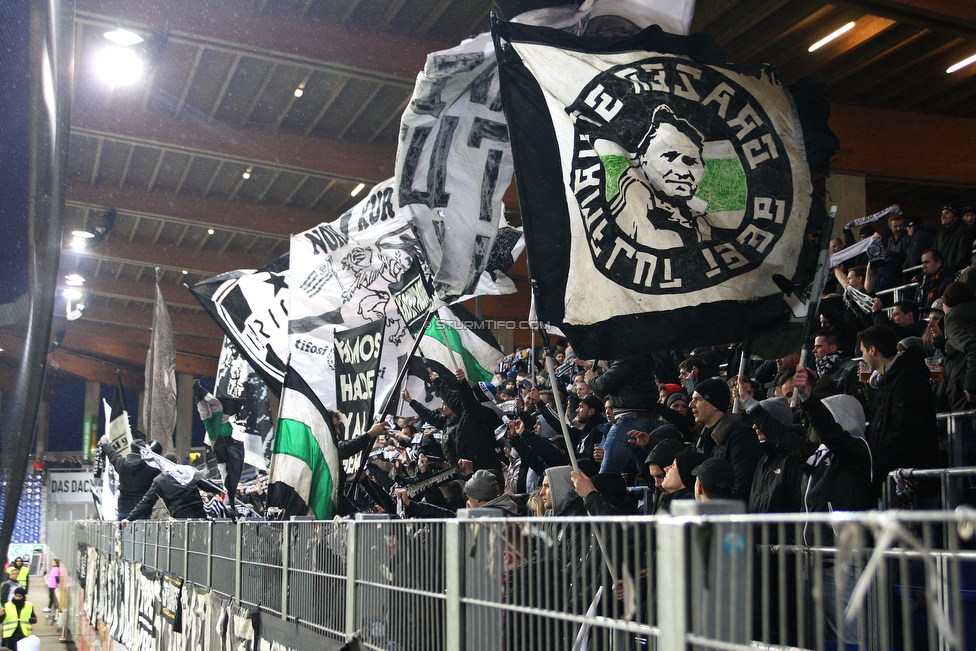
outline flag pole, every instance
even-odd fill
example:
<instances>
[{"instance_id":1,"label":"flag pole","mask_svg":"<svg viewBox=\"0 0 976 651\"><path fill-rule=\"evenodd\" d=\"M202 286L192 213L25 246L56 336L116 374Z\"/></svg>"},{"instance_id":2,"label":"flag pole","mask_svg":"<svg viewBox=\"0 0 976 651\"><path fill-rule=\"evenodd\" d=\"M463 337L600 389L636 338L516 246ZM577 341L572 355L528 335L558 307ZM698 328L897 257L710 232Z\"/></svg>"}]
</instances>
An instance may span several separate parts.
<instances>
[{"instance_id":1,"label":"flag pole","mask_svg":"<svg viewBox=\"0 0 976 651\"><path fill-rule=\"evenodd\" d=\"M823 289L827 281L830 254L829 247L833 226L837 212L836 204L830 210L822 229L820 254L817 271L811 289L811 294L804 326L800 360L797 369L806 367L810 353L809 339L815 328ZM790 407L796 408L798 400L798 391L794 390Z\"/></svg>"},{"instance_id":2,"label":"flag pole","mask_svg":"<svg viewBox=\"0 0 976 651\"><path fill-rule=\"evenodd\" d=\"M532 389L537 389L537 375L535 367L535 339L536 331L534 325L530 324L530 333L531 331L530 339L529 362L529 373L530 371Z\"/></svg>"},{"instance_id":3,"label":"flag pole","mask_svg":"<svg viewBox=\"0 0 976 651\"><path fill-rule=\"evenodd\" d=\"M432 308L428 313L410 352L403 366L399 371L392 390L388 396L380 414L381 421L399 395L401 386L409 370L411 360L416 355L425 332L436 311ZM371 438L367 448L363 452L357 471L349 485L346 496L350 496L365 468L372 450L375 444L375 438Z\"/></svg>"},{"instance_id":4,"label":"flag pole","mask_svg":"<svg viewBox=\"0 0 976 651\"><path fill-rule=\"evenodd\" d=\"M548 334L544 329L540 329L540 336L546 352L546 365L550 383L550 387L553 391L555 405L572 470L576 473L580 473L575 449L568 431L568 426L562 402L556 383L555 367L553 359L555 348L550 346ZM594 528L592 532L598 544L612 581L615 585L617 581L616 574L610 562L605 543L599 530Z\"/></svg>"},{"instance_id":5,"label":"flag pole","mask_svg":"<svg viewBox=\"0 0 976 651\"><path fill-rule=\"evenodd\" d=\"M747 361L749 354L749 341L747 339L740 348L741 357L739 363L738 378L743 378L747 377L746 374ZM738 415L741 411L741 400L737 391L733 406L732 412Z\"/></svg>"}]
</instances>

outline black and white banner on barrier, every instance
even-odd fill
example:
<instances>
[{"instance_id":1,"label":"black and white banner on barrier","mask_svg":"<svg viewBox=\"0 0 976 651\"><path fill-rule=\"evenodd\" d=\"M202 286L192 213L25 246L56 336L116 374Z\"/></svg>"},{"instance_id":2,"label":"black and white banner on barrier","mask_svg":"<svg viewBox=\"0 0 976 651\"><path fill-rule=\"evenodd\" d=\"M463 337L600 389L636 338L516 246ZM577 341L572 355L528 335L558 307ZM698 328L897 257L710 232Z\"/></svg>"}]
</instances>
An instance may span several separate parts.
<instances>
[{"instance_id":1,"label":"black and white banner on barrier","mask_svg":"<svg viewBox=\"0 0 976 651\"><path fill-rule=\"evenodd\" d=\"M418 76L412 100L404 112L395 173L397 194L401 208L415 224L420 242L433 271L433 283L438 297L447 303L475 292L490 256L498 228L504 225L502 199L511 182L513 167L508 133L498 95L498 76L490 34L481 34L453 48L428 55L425 69ZM499 269L492 280L502 294L515 292L514 285Z\"/></svg>"},{"instance_id":2,"label":"black and white banner on barrier","mask_svg":"<svg viewBox=\"0 0 976 651\"><path fill-rule=\"evenodd\" d=\"M347 419L347 432L359 434L368 430L373 421L375 389L383 345L384 333L384 320L377 320L346 331L337 331L334 336L335 352L335 376L337 403L337 408Z\"/></svg>"},{"instance_id":3,"label":"black and white banner on barrier","mask_svg":"<svg viewBox=\"0 0 976 651\"><path fill-rule=\"evenodd\" d=\"M160 583L160 597L161 613L164 620L169 624L173 631L177 632L181 632L181 594L183 587L183 579L172 574L164 573L161 578Z\"/></svg>"},{"instance_id":4,"label":"black and white banner on barrier","mask_svg":"<svg viewBox=\"0 0 976 651\"><path fill-rule=\"evenodd\" d=\"M728 66L712 41L700 35L685 37L668 34L653 26L621 41L586 39L549 29L496 22L502 95L511 135L539 319L565 331L579 356L616 359L641 352L740 341L786 317L783 290L774 278L811 282L820 224L811 219L812 189L800 117L776 72L767 66Z\"/></svg>"},{"instance_id":5,"label":"black and white banner on barrier","mask_svg":"<svg viewBox=\"0 0 976 651\"><path fill-rule=\"evenodd\" d=\"M142 566L139 578L140 589L139 593L138 622L139 626L149 638L156 638L156 612L160 589L160 577L158 571Z\"/></svg>"}]
</instances>

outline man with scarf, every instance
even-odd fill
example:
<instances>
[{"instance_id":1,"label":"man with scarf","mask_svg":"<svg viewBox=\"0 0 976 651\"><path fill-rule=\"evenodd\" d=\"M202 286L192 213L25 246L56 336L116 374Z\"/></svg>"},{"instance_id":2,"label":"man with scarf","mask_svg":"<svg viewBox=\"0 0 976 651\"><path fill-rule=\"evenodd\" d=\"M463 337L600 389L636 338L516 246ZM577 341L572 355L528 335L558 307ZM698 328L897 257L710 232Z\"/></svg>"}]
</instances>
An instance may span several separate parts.
<instances>
[{"instance_id":1,"label":"man with scarf","mask_svg":"<svg viewBox=\"0 0 976 651\"><path fill-rule=\"evenodd\" d=\"M32 602L26 600L26 590L22 587L18 587L15 591L11 601L3 604L3 612L1 617L3 646L14 651L18 649L18 643L26 637L32 635L32 625L36 623L37 619Z\"/></svg>"},{"instance_id":2,"label":"man with scarf","mask_svg":"<svg viewBox=\"0 0 976 651\"><path fill-rule=\"evenodd\" d=\"M860 382L857 362L852 359L841 354L840 343L840 338L835 332L828 330L822 330L815 333L813 350L815 356L817 373L821 379L817 385L817 393L821 396L837 394L845 394L854 396L863 402L864 398L864 391L863 386Z\"/></svg>"},{"instance_id":3,"label":"man with scarf","mask_svg":"<svg viewBox=\"0 0 976 651\"><path fill-rule=\"evenodd\" d=\"M952 282L956 275L945 266L942 253L937 249L926 249L921 255L922 278L916 278L919 282L916 292L916 301L921 311L928 310L936 299L941 298L947 286Z\"/></svg>"},{"instance_id":4,"label":"man with scarf","mask_svg":"<svg viewBox=\"0 0 976 651\"><path fill-rule=\"evenodd\" d=\"M204 423L209 440L217 461L222 481L226 489L226 502L232 514L234 510L236 492L243 471L244 457L244 443L233 438L233 427L230 421L243 408L244 400L226 395L216 397L207 391L197 379L193 387L194 397L200 417Z\"/></svg>"},{"instance_id":5,"label":"man with scarf","mask_svg":"<svg viewBox=\"0 0 976 651\"><path fill-rule=\"evenodd\" d=\"M186 465L180 465L179 457L172 453L165 456L173 465L164 470L153 482L149 490L132 511L127 519L120 520L121 527L125 527L129 520L136 520L151 512L158 499L162 498L172 519L207 519L203 501L198 485L201 481L206 479L203 472Z\"/></svg>"}]
</instances>

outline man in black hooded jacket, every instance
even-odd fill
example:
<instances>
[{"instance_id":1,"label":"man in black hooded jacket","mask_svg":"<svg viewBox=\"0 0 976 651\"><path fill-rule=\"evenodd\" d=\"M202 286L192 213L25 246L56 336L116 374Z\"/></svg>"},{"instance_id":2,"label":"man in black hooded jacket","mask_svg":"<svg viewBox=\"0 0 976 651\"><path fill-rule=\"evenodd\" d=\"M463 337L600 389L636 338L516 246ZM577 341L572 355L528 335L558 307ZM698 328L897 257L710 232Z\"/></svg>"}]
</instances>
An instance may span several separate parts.
<instances>
[{"instance_id":1,"label":"man in black hooded jacket","mask_svg":"<svg viewBox=\"0 0 976 651\"><path fill-rule=\"evenodd\" d=\"M123 520L129 517L130 513L143 496L147 492L160 471L146 463L139 453L139 446L131 445L130 453L123 457L111 445L107 436L102 436L99 442L102 450L108 460L115 468L119 476L119 494L117 506L117 520ZM148 446L155 453L159 455L162 451L162 445L157 441L151 441Z\"/></svg>"},{"instance_id":2,"label":"man in black hooded jacket","mask_svg":"<svg viewBox=\"0 0 976 651\"><path fill-rule=\"evenodd\" d=\"M411 407L422 419L441 429L444 435L442 441L445 457L451 465L456 466L461 459L472 460L474 469L502 469L501 458L495 451L495 431L502 423L499 412L489 406L482 404L467 381L463 369L458 369L455 378L441 378L435 373L431 373L434 389L448 408L437 413L415 400L410 400L410 394L403 391L403 397L408 400Z\"/></svg>"},{"instance_id":3,"label":"man in black hooded jacket","mask_svg":"<svg viewBox=\"0 0 976 651\"><path fill-rule=\"evenodd\" d=\"M179 458L171 453L166 458L177 466L159 474L149 489L126 519L121 520L123 527L130 520L136 520L150 513L158 499L162 498L171 517L175 519L206 519L203 500L197 485L203 477L203 473L189 466L179 464Z\"/></svg>"},{"instance_id":4,"label":"man in black hooded jacket","mask_svg":"<svg viewBox=\"0 0 976 651\"><path fill-rule=\"evenodd\" d=\"M935 415L935 406L930 384L931 375L920 349L913 346L901 354L897 354L897 342L895 333L884 326L873 326L862 333L860 345L863 360L874 370L881 374L879 392L874 405L874 414L867 432L867 440L874 455L874 481L879 486L891 471L900 468L938 468L941 464Z\"/></svg>"}]
</instances>

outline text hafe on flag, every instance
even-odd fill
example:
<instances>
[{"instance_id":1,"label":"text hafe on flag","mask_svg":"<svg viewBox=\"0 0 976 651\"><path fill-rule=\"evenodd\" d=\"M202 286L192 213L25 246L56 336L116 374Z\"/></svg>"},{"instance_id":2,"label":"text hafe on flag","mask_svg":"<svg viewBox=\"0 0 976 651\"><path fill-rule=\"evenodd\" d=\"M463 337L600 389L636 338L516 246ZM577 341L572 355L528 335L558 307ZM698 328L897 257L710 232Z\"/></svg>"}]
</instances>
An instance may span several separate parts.
<instances>
[{"instance_id":1,"label":"text hafe on flag","mask_svg":"<svg viewBox=\"0 0 976 651\"><path fill-rule=\"evenodd\" d=\"M335 513L335 504L341 469L332 424L328 412L301 377L289 371L283 388L270 469L267 504L268 508L280 508L288 515L312 515L319 519L331 519Z\"/></svg>"},{"instance_id":2,"label":"text hafe on flag","mask_svg":"<svg viewBox=\"0 0 976 651\"><path fill-rule=\"evenodd\" d=\"M342 414L346 436L350 438L365 432L393 389L401 360L405 362L413 343L408 327L397 306L391 287L403 279L419 253L411 228L396 206L392 179L374 187L364 200L332 222L322 224L291 237L289 300L290 372L298 374L326 408L339 409L341 396L336 383L337 363L336 337L341 333L373 323L381 325L383 334L374 376L365 378L369 386L360 385L357 391L373 393L374 411L367 422L349 420L357 414Z\"/></svg>"},{"instance_id":3,"label":"text hafe on flag","mask_svg":"<svg viewBox=\"0 0 976 651\"><path fill-rule=\"evenodd\" d=\"M710 38L667 35L655 26L610 46L552 30L495 22L495 37L507 45L499 55L502 98L510 131L539 319L563 330L580 356L616 359L638 352L741 341L790 317L780 284L808 285L813 278L824 211L814 204L801 124L790 97L773 70L764 66L728 66Z\"/></svg>"}]
</instances>

